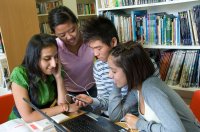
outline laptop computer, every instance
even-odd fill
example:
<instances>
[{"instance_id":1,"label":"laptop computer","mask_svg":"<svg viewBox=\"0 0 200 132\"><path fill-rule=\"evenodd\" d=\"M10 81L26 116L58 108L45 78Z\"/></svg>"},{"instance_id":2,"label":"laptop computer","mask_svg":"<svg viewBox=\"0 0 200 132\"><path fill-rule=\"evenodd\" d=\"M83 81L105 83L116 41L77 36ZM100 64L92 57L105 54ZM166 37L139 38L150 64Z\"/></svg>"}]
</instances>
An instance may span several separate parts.
<instances>
[{"instance_id":1,"label":"laptop computer","mask_svg":"<svg viewBox=\"0 0 200 132\"><path fill-rule=\"evenodd\" d=\"M39 109L29 101L27 99L23 98L24 101L28 103L31 107L37 111L43 116L49 120L55 127L57 131L62 132L127 132L127 130L123 128L122 127L117 125L105 118L94 114L90 112L76 117L68 120L60 124L59 124L56 122L46 114L42 111Z\"/></svg>"}]
</instances>

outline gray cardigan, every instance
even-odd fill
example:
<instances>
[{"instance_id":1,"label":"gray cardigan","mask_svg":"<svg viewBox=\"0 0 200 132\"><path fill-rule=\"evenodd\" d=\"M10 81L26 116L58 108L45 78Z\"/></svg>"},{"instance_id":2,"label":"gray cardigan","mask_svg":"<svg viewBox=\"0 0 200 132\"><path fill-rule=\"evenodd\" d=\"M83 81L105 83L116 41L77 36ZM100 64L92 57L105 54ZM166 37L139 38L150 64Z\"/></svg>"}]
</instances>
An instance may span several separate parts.
<instances>
[{"instance_id":1,"label":"gray cardigan","mask_svg":"<svg viewBox=\"0 0 200 132\"><path fill-rule=\"evenodd\" d=\"M144 98L145 101L149 106L155 113L161 122L162 123L158 123L151 121L149 122L142 118L142 116L139 116L139 120L137 121L136 126L139 130L149 132L200 132L200 125L195 118L192 112L191 111L179 95L173 90L166 85L163 81L156 77L151 77L149 78L143 82L142 87L142 94ZM110 119L113 121L118 121L123 117L130 111L130 109L134 107L138 100L137 93L137 91L135 90L130 91L124 103L122 103L122 99L119 88L114 88L109 98L109 106L108 110Z\"/></svg>"}]
</instances>

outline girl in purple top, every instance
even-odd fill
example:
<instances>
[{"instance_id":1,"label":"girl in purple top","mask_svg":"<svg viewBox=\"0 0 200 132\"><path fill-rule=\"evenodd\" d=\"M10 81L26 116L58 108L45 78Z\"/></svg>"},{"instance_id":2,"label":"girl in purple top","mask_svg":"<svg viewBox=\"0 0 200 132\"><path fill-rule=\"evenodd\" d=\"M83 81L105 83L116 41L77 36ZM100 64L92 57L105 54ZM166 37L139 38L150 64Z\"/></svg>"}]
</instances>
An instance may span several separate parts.
<instances>
[{"instance_id":1,"label":"girl in purple top","mask_svg":"<svg viewBox=\"0 0 200 132\"><path fill-rule=\"evenodd\" d=\"M77 95L81 93L86 94L90 96L95 97L97 96L97 91L93 76L93 65L94 57L92 49L86 44L83 43L82 35L81 34L78 27L78 20L71 10L68 8L64 6L60 6L50 11L48 17L49 25L53 33L57 36L58 52L61 63L63 67L64 77L64 84L67 91L72 94Z\"/></svg>"}]
</instances>

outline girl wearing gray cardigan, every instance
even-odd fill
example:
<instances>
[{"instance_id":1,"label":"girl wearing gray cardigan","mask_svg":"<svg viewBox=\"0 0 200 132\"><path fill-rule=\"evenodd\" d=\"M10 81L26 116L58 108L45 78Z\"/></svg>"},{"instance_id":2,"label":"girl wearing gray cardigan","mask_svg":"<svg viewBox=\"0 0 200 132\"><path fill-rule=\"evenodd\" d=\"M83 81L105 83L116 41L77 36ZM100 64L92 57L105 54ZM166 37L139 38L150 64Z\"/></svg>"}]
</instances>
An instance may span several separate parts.
<instances>
[{"instance_id":1,"label":"girl wearing gray cardigan","mask_svg":"<svg viewBox=\"0 0 200 132\"><path fill-rule=\"evenodd\" d=\"M127 44L119 45L112 49L109 56L108 61L110 68L109 76L114 80L116 86L111 93L109 100L109 106L108 110L110 119L113 121L118 121L125 116L125 120L128 126L134 129L137 129L141 131L152 132L200 132L200 125L193 114L189 108L178 94L166 85L163 81L156 77L152 76L155 70L153 65L147 54L142 47L138 44L129 43ZM125 101L122 101L122 97L120 92L120 88L128 84L128 89L129 91ZM139 115L138 117L129 113L130 109L134 107L138 101L138 107Z\"/></svg>"}]
</instances>

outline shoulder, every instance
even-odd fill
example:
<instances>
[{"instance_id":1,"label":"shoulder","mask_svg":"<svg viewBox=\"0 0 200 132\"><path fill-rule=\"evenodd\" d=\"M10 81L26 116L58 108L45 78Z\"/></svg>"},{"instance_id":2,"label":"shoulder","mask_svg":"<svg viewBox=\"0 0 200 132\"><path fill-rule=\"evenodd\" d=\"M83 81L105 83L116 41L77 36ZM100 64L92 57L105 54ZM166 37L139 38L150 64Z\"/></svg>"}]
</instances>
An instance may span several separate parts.
<instances>
[{"instance_id":1,"label":"shoulder","mask_svg":"<svg viewBox=\"0 0 200 132\"><path fill-rule=\"evenodd\" d=\"M21 74L26 75L27 73L27 71L25 67L21 65L16 67L15 67L12 72L11 75L12 76L17 74Z\"/></svg>"},{"instance_id":2,"label":"shoulder","mask_svg":"<svg viewBox=\"0 0 200 132\"><path fill-rule=\"evenodd\" d=\"M26 88L28 85L28 77L26 68L24 66L20 65L20 66L15 67L12 72L10 77L10 81L13 82L17 83L19 85Z\"/></svg>"},{"instance_id":3,"label":"shoulder","mask_svg":"<svg viewBox=\"0 0 200 132\"><path fill-rule=\"evenodd\" d=\"M57 38L56 37L57 47L58 45L58 50L64 50L65 49L65 45L63 41L61 39Z\"/></svg>"},{"instance_id":4,"label":"shoulder","mask_svg":"<svg viewBox=\"0 0 200 132\"><path fill-rule=\"evenodd\" d=\"M104 62L97 59L94 64L96 66L94 67L104 68L108 68L109 67L107 62Z\"/></svg>"},{"instance_id":5,"label":"shoulder","mask_svg":"<svg viewBox=\"0 0 200 132\"><path fill-rule=\"evenodd\" d=\"M147 96L149 97L154 96L158 94L164 94L164 93L163 89L167 89L168 86L160 79L157 77L150 77L144 81L142 85L142 92L144 95L142 96Z\"/></svg>"},{"instance_id":6,"label":"shoulder","mask_svg":"<svg viewBox=\"0 0 200 132\"><path fill-rule=\"evenodd\" d=\"M109 69L109 67L107 63L99 60L97 59L94 64L94 70L101 71L106 71L106 73Z\"/></svg>"}]
</instances>

